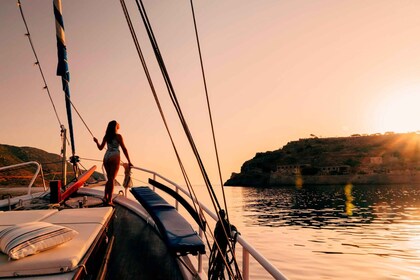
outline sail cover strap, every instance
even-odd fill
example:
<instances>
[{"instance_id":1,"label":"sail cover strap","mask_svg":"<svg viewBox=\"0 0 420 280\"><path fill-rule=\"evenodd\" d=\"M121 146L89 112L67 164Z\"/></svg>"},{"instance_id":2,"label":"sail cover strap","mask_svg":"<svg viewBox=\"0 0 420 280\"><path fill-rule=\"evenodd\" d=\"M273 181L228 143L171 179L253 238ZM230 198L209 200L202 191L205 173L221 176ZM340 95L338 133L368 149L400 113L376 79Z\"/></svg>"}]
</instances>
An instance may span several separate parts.
<instances>
[{"instance_id":1,"label":"sail cover strap","mask_svg":"<svg viewBox=\"0 0 420 280\"><path fill-rule=\"evenodd\" d=\"M57 50L58 58L57 75L62 77L62 82L63 90L65 93L65 98L67 114L70 136L72 152L73 156L75 153L75 149L73 127L71 111L70 92L69 85L70 77L67 59L67 52L65 40L64 26L62 14L62 9L61 0L54 0L53 3L55 19L56 27Z\"/></svg>"}]
</instances>

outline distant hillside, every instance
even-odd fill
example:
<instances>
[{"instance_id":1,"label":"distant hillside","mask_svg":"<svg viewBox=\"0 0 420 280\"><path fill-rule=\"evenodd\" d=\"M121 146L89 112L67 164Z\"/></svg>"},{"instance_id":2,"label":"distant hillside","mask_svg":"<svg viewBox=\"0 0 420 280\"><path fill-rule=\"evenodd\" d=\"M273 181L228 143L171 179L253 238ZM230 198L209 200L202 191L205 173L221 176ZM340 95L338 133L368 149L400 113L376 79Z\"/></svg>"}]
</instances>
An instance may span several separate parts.
<instances>
[{"instance_id":1,"label":"distant hillside","mask_svg":"<svg viewBox=\"0 0 420 280\"><path fill-rule=\"evenodd\" d=\"M53 180L57 180L61 179L61 158L59 155L50 153L33 147L19 147L8 145L0 144L0 167L12 165L30 161L35 161L41 163L46 181ZM32 177L36 169L34 165L28 167L3 171L0 172L0 185L27 185ZM67 163L68 181L74 178L73 170L71 165ZM99 180L103 180L104 177L101 173L95 172L92 177L92 181ZM35 185L41 186L41 178L39 177L35 183Z\"/></svg>"},{"instance_id":2,"label":"distant hillside","mask_svg":"<svg viewBox=\"0 0 420 280\"><path fill-rule=\"evenodd\" d=\"M420 175L420 135L415 133L396 134L390 133L385 135L371 135L365 136L355 135L351 137L317 138L308 138L290 142L280 149L263 153L257 153L254 158L247 161L242 165L240 173L234 173L224 185L237 186L252 186L286 184L295 182L291 178L298 176L316 184L315 178L322 179L322 184L339 182L358 177L362 182L373 183L381 178L397 182L408 176ZM402 179L392 179L391 176Z\"/></svg>"}]
</instances>

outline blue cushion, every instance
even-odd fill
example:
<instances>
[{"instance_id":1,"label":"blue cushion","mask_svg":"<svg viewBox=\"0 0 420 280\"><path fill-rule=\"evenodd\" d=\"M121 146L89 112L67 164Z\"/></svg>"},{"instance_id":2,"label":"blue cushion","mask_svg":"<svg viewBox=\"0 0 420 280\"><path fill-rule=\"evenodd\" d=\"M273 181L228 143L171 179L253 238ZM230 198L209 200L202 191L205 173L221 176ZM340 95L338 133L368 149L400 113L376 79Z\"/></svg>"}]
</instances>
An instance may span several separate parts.
<instances>
[{"instance_id":1,"label":"blue cushion","mask_svg":"<svg viewBox=\"0 0 420 280\"><path fill-rule=\"evenodd\" d=\"M156 193L147 187L137 187L130 189L136 199L141 203L151 216L155 222L166 244L171 251L182 255L189 254L205 254L205 246L197 233L185 219L180 215L176 209Z\"/></svg>"}]
</instances>

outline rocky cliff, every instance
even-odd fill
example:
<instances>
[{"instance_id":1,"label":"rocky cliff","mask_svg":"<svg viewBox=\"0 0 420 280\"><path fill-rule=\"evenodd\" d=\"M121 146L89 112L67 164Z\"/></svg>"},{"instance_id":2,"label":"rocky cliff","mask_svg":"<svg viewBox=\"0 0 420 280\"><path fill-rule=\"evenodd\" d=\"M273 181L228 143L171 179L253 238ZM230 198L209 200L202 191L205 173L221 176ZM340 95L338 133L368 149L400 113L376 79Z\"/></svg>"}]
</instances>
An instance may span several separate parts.
<instances>
[{"instance_id":1,"label":"rocky cliff","mask_svg":"<svg viewBox=\"0 0 420 280\"><path fill-rule=\"evenodd\" d=\"M0 144L0 167L12 165L30 161L36 161L41 163L45 178L47 181L61 179L61 161L62 159L59 155L50 153L33 147L22 147ZM27 185L34 174L35 168L33 165L28 167L3 171L0 172L0 185ZM67 163L68 181L72 180L74 177L71 165ZM92 180L104 180L104 176L100 173L96 172L92 175ZM34 185L41 184L41 178L38 178Z\"/></svg>"},{"instance_id":2,"label":"rocky cliff","mask_svg":"<svg viewBox=\"0 0 420 280\"><path fill-rule=\"evenodd\" d=\"M420 182L420 135L416 133L408 133L400 134L388 133L384 135L377 134L361 136L321 138L308 138L290 142L280 149L256 154L254 158L247 161L242 165L240 173L232 174L231 178L224 184L228 186L254 186L277 185L291 185L299 182L305 184L340 184L349 182L362 184Z\"/></svg>"}]
</instances>

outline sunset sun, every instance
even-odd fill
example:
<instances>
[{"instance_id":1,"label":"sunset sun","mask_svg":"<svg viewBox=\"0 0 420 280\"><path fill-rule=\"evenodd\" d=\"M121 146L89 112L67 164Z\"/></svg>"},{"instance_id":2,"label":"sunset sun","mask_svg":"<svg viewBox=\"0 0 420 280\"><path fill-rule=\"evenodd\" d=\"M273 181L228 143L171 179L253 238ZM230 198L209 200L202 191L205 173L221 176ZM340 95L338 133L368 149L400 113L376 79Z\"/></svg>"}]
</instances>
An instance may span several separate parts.
<instances>
[{"instance_id":1,"label":"sunset sun","mask_svg":"<svg viewBox=\"0 0 420 280\"><path fill-rule=\"evenodd\" d=\"M389 131L396 132L414 132L420 130L420 111L418 107L420 103L420 89L410 91L400 92L394 94L386 95L379 101L375 105L376 108L372 117L373 127L379 132L385 132Z\"/></svg>"}]
</instances>

